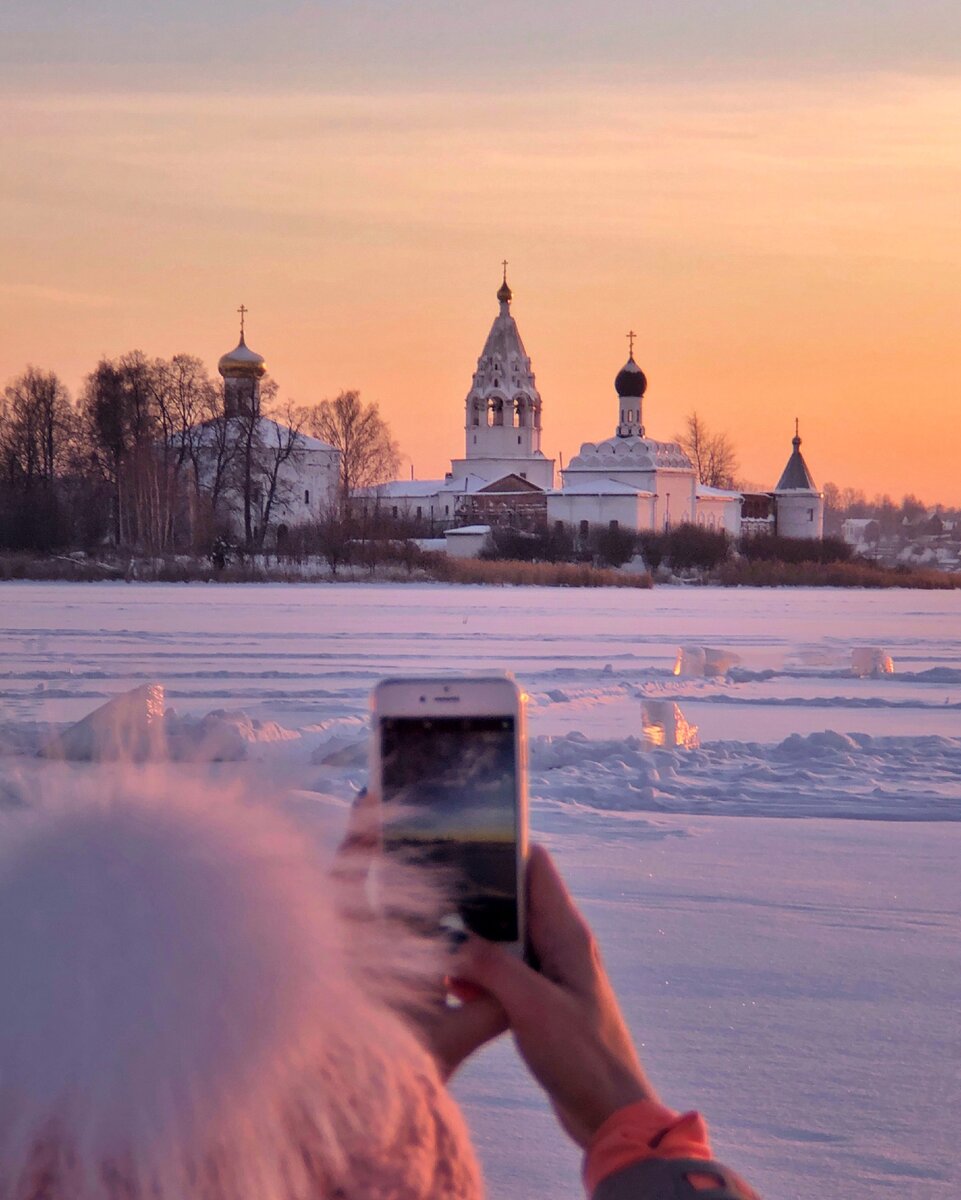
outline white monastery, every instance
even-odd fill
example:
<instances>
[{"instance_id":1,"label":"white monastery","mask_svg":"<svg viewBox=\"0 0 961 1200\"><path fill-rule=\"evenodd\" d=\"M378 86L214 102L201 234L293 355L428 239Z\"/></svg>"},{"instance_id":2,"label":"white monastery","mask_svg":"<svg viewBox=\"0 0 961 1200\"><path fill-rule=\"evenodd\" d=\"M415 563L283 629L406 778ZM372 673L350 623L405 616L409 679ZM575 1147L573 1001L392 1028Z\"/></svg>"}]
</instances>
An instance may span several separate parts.
<instances>
[{"instance_id":1,"label":"white monastery","mask_svg":"<svg viewBox=\"0 0 961 1200\"><path fill-rule=\"evenodd\" d=\"M362 507L429 522L435 532L466 523L473 531L482 524L505 523L527 528L560 522L584 534L594 525L633 530L658 530L691 522L737 535L743 532L776 532L785 536L820 538L823 532L823 502L801 454L797 426L791 456L776 488L771 493L749 494L701 486L692 462L679 445L647 437L642 413L648 380L634 358L632 332L629 359L615 377L616 421L613 435L597 442L586 442L561 473L560 487L555 486L554 462L541 451L542 403L530 361L511 311L512 293L505 276L497 294L499 310L483 347L465 403L465 451L442 480L397 481L366 490L357 498Z\"/></svg>"}]
</instances>

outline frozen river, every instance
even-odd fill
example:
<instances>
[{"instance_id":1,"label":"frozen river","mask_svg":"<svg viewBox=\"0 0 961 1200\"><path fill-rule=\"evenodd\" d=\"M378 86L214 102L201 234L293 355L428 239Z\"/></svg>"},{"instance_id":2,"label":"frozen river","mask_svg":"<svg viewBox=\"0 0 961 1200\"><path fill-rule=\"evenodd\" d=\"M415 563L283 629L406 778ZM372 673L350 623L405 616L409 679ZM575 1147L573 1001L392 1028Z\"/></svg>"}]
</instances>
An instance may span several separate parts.
<instances>
[{"instance_id":1,"label":"frozen river","mask_svg":"<svg viewBox=\"0 0 961 1200\"><path fill-rule=\"evenodd\" d=\"M638 1038L667 1103L704 1109L720 1150L770 1197L949 1197L961 1180L954 1115L959 1109L961 960L961 592L667 589L616 591L379 586L0 585L0 783L18 776L45 728L83 716L111 695L146 681L161 682L184 730L206 722L229 732L244 758L230 769L284 778L334 832L364 771L362 745L368 690L384 674L492 668L513 670L529 691L534 834L551 845L595 924ZM481 1054L458 1083L481 1148L492 1197L577 1196L576 1164L540 1098L518 1069L508 1045ZM701 750L649 753L637 744L642 699L674 699L700 728ZM680 645L708 645L738 655L736 669L721 679L678 678L671 673ZM849 671L854 647L880 647L894 659L895 675L857 680Z\"/></svg>"}]
</instances>

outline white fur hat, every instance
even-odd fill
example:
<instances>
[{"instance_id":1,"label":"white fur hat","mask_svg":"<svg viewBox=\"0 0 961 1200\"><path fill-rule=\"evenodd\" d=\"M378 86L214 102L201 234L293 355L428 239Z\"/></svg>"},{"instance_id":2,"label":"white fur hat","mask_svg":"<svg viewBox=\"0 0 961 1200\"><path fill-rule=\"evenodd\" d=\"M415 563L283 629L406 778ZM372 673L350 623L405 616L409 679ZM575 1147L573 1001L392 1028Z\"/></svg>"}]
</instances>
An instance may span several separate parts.
<instances>
[{"instance_id":1,"label":"white fur hat","mask_svg":"<svg viewBox=\"0 0 961 1200\"><path fill-rule=\"evenodd\" d=\"M351 905L328 875L312 842L273 811L164 773L98 769L94 780L72 785L69 797L5 815L0 835L0 1193L3 1200L287 1200L472 1198L481 1195L479 1173L462 1120L430 1057L396 1011L410 1006L423 954L393 929L387 938L378 921L346 917Z\"/></svg>"}]
</instances>

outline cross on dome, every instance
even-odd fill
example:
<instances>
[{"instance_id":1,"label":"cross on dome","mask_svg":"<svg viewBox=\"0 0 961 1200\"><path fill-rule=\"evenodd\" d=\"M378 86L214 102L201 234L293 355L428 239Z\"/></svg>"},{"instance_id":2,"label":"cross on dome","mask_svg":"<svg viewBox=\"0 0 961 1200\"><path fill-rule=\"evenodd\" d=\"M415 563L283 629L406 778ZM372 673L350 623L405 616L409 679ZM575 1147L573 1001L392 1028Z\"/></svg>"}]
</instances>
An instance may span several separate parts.
<instances>
[{"instance_id":1,"label":"cross on dome","mask_svg":"<svg viewBox=\"0 0 961 1200\"><path fill-rule=\"evenodd\" d=\"M245 314L249 311L246 306L242 303L240 307L236 310L240 315L240 341L243 345L245 336Z\"/></svg>"},{"instance_id":2,"label":"cross on dome","mask_svg":"<svg viewBox=\"0 0 961 1200\"><path fill-rule=\"evenodd\" d=\"M497 298L502 306L509 305L512 299L512 292L507 282L506 273L508 264L508 260L502 260L503 275L502 284L497 293Z\"/></svg>"},{"instance_id":3,"label":"cross on dome","mask_svg":"<svg viewBox=\"0 0 961 1200\"><path fill-rule=\"evenodd\" d=\"M632 330L626 335L629 341L629 358L633 361L633 351L634 341L637 336L633 330Z\"/></svg>"}]
</instances>

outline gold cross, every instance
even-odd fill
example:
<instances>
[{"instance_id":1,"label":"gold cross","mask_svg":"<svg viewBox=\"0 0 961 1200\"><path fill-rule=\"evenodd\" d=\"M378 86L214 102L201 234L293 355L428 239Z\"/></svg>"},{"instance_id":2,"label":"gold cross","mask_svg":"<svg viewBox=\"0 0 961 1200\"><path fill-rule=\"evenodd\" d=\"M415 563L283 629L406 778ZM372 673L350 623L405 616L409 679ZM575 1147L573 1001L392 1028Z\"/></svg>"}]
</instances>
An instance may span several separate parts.
<instances>
[{"instance_id":1,"label":"gold cross","mask_svg":"<svg viewBox=\"0 0 961 1200\"><path fill-rule=\"evenodd\" d=\"M502 260L503 274L503 281L506 285L506 272L508 264L508 260L504 259L506 260Z\"/></svg>"},{"instance_id":2,"label":"gold cross","mask_svg":"<svg viewBox=\"0 0 961 1200\"><path fill-rule=\"evenodd\" d=\"M634 341L637 336L633 330L628 333L627 337L629 341L629 348L630 358L633 359L633 349Z\"/></svg>"},{"instance_id":3,"label":"gold cross","mask_svg":"<svg viewBox=\"0 0 961 1200\"><path fill-rule=\"evenodd\" d=\"M244 336L245 316L248 310L244 304L243 304L236 310L240 315L241 319L240 326L240 330L241 340Z\"/></svg>"}]
</instances>

